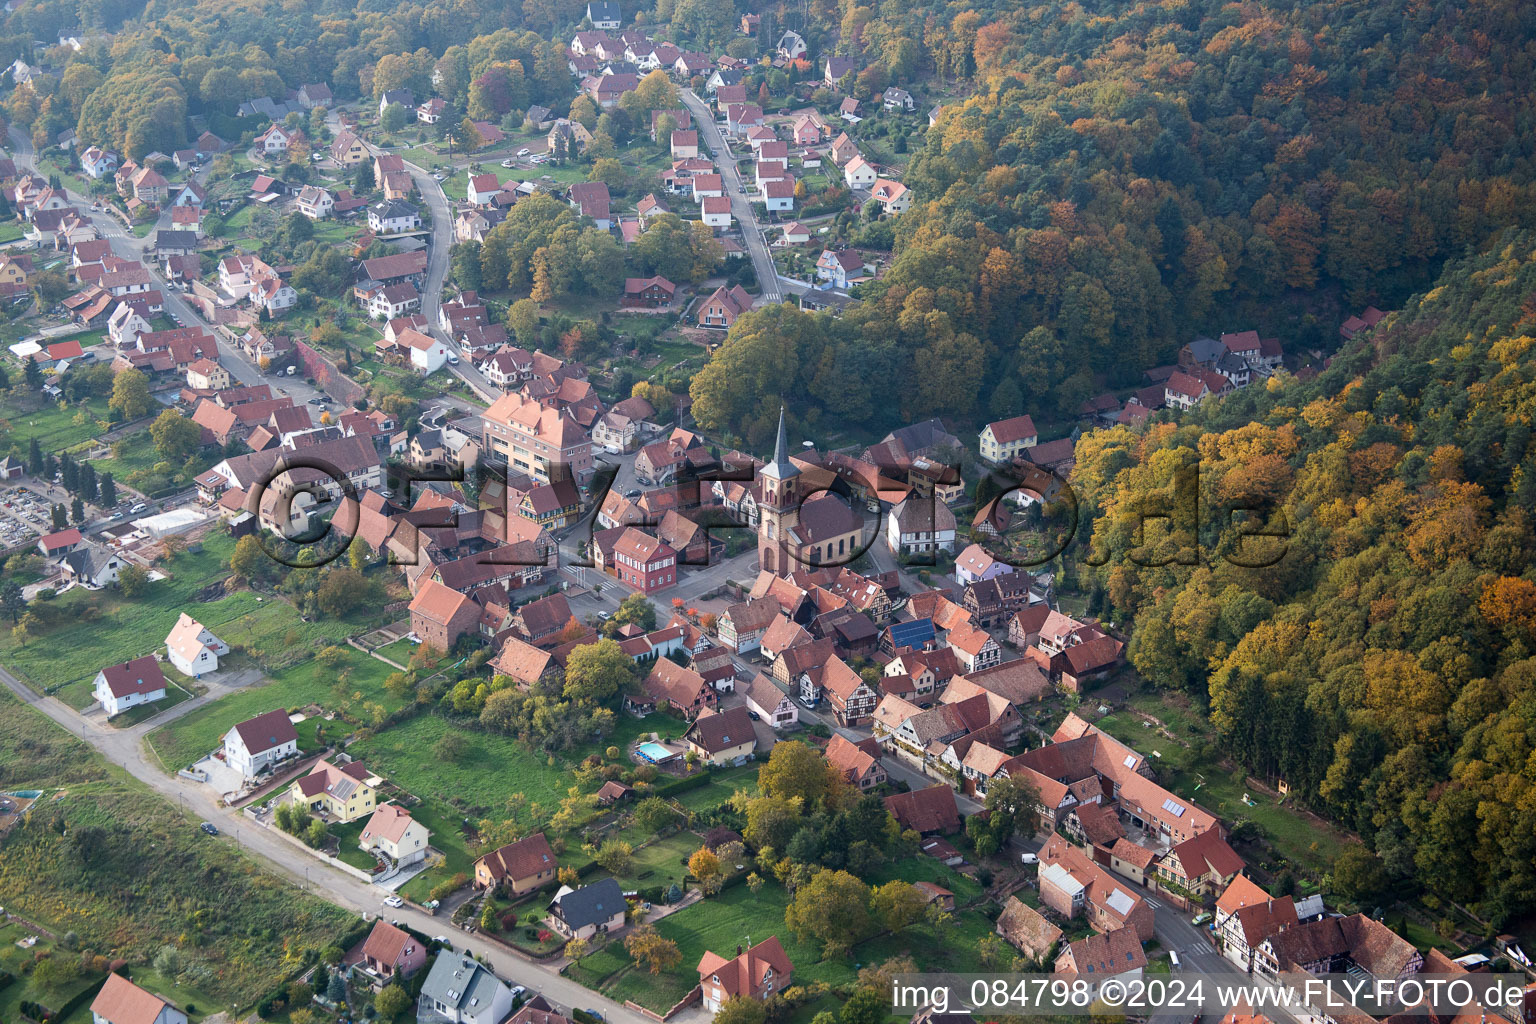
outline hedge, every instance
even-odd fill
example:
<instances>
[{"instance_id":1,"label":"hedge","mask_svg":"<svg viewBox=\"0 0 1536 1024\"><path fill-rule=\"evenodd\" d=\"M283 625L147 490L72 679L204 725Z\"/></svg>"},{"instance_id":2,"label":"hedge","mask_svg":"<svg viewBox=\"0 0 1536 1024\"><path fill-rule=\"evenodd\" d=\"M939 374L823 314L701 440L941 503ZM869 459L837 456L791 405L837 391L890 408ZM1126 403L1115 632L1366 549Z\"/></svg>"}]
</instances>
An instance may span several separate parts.
<instances>
[{"instance_id":1,"label":"hedge","mask_svg":"<svg viewBox=\"0 0 1536 1024\"><path fill-rule=\"evenodd\" d=\"M694 774L652 787L651 795L662 797L670 797L708 785L712 781L709 771L701 771Z\"/></svg>"}]
</instances>

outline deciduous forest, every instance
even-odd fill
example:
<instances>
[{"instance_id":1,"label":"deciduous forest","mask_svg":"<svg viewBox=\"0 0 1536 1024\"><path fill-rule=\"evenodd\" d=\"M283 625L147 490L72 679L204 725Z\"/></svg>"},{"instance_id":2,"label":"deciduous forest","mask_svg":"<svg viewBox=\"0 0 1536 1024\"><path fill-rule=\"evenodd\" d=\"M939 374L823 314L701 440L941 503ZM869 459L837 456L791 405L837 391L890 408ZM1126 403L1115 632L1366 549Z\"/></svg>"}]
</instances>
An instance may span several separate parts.
<instances>
[{"instance_id":1,"label":"deciduous forest","mask_svg":"<svg viewBox=\"0 0 1536 1024\"><path fill-rule=\"evenodd\" d=\"M1091 530L1078 555L1105 563L1092 573L1101 612L1134 623L1131 661L1148 679L1206 702L1227 751L1260 777L1285 780L1303 799L1361 832L1403 893L1421 884L1474 907L1497 926L1536 907L1536 584L1531 581L1536 468L1529 421L1536 404L1536 234L1510 230L1489 253L1450 263L1435 287L1413 298L1372 333L1350 343L1314 382L1279 381L1209 404L1180 423L1084 435L1073 482ZM1148 498L1171 493L1175 472L1199 462L1202 519L1198 534L1147 527L1148 547L1137 549L1135 532ZM1245 570L1222 556L1277 541L1238 538L1256 525L1225 522L1219 510L1234 503L1270 508L1272 525L1289 527L1285 556L1272 567Z\"/></svg>"}]
</instances>

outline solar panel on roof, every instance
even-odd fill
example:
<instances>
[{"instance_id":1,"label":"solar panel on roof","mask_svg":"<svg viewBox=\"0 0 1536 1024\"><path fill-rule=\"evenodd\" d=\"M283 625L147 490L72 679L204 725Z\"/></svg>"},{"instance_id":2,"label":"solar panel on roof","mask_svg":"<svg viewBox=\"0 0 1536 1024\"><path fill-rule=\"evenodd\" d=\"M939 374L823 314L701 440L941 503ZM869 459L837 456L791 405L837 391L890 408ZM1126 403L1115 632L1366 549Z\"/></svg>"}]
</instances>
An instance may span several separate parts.
<instances>
[{"instance_id":1,"label":"solar panel on roof","mask_svg":"<svg viewBox=\"0 0 1536 1024\"><path fill-rule=\"evenodd\" d=\"M1184 807L1171 799L1166 799L1163 803L1163 809L1177 817L1181 817L1185 811Z\"/></svg>"}]
</instances>

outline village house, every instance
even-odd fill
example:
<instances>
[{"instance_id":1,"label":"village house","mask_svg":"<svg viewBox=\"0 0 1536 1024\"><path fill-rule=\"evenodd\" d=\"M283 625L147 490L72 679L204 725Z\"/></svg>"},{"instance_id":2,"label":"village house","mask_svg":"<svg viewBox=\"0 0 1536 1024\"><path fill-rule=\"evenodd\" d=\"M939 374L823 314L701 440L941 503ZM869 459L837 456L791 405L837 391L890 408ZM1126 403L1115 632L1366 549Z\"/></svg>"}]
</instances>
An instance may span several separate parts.
<instances>
[{"instance_id":1,"label":"village house","mask_svg":"<svg viewBox=\"0 0 1536 1024\"><path fill-rule=\"evenodd\" d=\"M292 803L336 822L346 823L373 812L377 799L377 788L384 781L369 771L361 761L352 760L339 766L323 759L314 764L308 774L294 781L290 789L290 799Z\"/></svg>"},{"instance_id":2,"label":"village house","mask_svg":"<svg viewBox=\"0 0 1536 1024\"><path fill-rule=\"evenodd\" d=\"M817 279L828 283L833 287L845 290L854 284L866 279L864 258L853 249L829 250L822 251L817 261L816 270Z\"/></svg>"},{"instance_id":3,"label":"village house","mask_svg":"<svg viewBox=\"0 0 1536 1024\"><path fill-rule=\"evenodd\" d=\"M165 699L167 683L159 664L153 655L147 655L136 659L102 669L93 681L92 694L110 718L137 706Z\"/></svg>"},{"instance_id":4,"label":"village house","mask_svg":"<svg viewBox=\"0 0 1536 1024\"><path fill-rule=\"evenodd\" d=\"M697 322L700 327L727 329L735 322L737 318L751 307L751 297L738 284L728 289L724 286L718 288L698 307Z\"/></svg>"},{"instance_id":5,"label":"village house","mask_svg":"<svg viewBox=\"0 0 1536 1024\"><path fill-rule=\"evenodd\" d=\"M1275 898L1241 873L1235 875L1216 902L1213 925L1218 947L1224 957L1244 971L1253 971L1256 952L1265 940L1299 923L1293 898L1289 896Z\"/></svg>"},{"instance_id":6,"label":"village house","mask_svg":"<svg viewBox=\"0 0 1536 1024\"><path fill-rule=\"evenodd\" d=\"M397 867L405 867L424 861L429 849L430 831L426 826L415 820L406 809L395 804L384 804L377 808L360 833L358 845L361 850L383 856L391 864Z\"/></svg>"},{"instance_id":7,"label":"village house","mask_svg":"<svg viewBox=\"0 0 1536 1024\"><path fill-rule=\"evenodd\" d=\"M1014 896L1009 896L995 924L995 932L1031 960L1044 960L1048 958L1063 935L1062 929L1053 924L1037 911Z\"/></svg>"},{"instance_id":8,"label":"village house","mask_svg":"<svg viewBox=\"0 0 1536 1024\"><path fill-rule=\"evenodd\" d=\"M881 763L878 742L871 737L855 742L849 740L840 734L834 734L824 752L828 763L841 772L847 781L863 792L882 786L888 779L888 774Z\"/></svg>"},{"instance_id":9,"label":"village house","mask_svg":"<svg viewBox=\"0 0 1536 1024\"><path fill-rule=\"evenodd\" d=\"M612 878L606 878L576 890L563 884L549 904L545 922L553 930L568 939L590 939L597 935L615 933L623 928L628 906L618 882Z\"/></svg>"},{"instance_id":10,"label":"village house","mask_svg":"<svg viewBox=\"0 0 1536 1024\"><path fill-rule=\"evenodd\" d=\"M467 596L428 579L416 593L409 606L412 632L425 644L442 651L452 650L460 637L477 634L481 612L479 606Z\"/></svg>"},{"instance_id":11,"label":"village house","mask_svg":"<svg viewBox=\"0 0 1536 1024\"><path fill-rule=\"evenodd\" d=\"M511 1013L514 1000L509 987L494 975L492 971L465 953L457 952L450 948L439 953L422 985L418 1002L418 1019L425 1024L501 1024Z\"/></svg>"},{"instance_id":12,"label":"village house","mask_svg":"<svg viewBox=\"0 0 1536 1024\"><path fill-rule=\"evenodd\" d=\"M751 756L756 747L756 733L746 707L740 705L718 712L710 707L703 707L683 736L688 749L707 765L721 767L739 763Z\"/></svg>"},{"instance_id":13,"label":"village house","mask_svg":"<svg viewBox=\"0 0 1536 1024\"><path fill-rule=\"evenodd\" d=\"M427 947L404 930L378 918L364 943L358 967L376 984L387 981L397 975L410 978L426 964Z\"/></svg>"},{"instance_id":14,"label":"village house","mask_svg":"<svg viewBox=\"0 0 1536 1024\"><path fill-rule=\"evenodd\" d=\"M109 971L105 981L91 1003L90 1010L93 1024L189 1024L187 1015L166 1000L140 987L118 973Z\"/></svg>"},{"instance_id":15,"label":"village house","mask_svg":"<svg viewBox=\"0 0 1536 1024\"><path fill-rule=\"evenodd\" d=\"M184 675L197 678L206 673L217 671L220 657L228 654L230 650L228 645L190 616L183 612L165 640L169 660L175 668Z\"/></svg>"},{"instance_id":16,"label":"village house","mask_svg":"<svg viewBox=\"0 0 1536 1024\"><path fill-rule=\"evenodd\" d=\"M798 707L781 688L766 675L759 672L741 690L745 698L747 708L756 713L775 730L782 730L798 723Z\"/></svg>"},{"instance_id":17,"label":"village house","mask_svg":"<svg viewBox=\"0 0 1536 1024\"><path fill-rule=\"evenodd\" d=\"M727 959L707 949L697 966L704 1009L712 1014L718 1012L727 1000L736 997L763 1001L789 987L792 975L792 965L776 935L743 950L739 946L735 958Z\"/></svg>"},{"instance_id":18,"label":"village house","mask_svg":"<svg viewBox=\"0 0 1536 1024\"><path fill-rule=\"evenodd\" d=\"M1041 903L1067 919L1082 917L1097 931L1102 933L1129 927L1139 941L1144 942L1154 936L1153 909L1145 900L1061 836L1053 834L1038 854L1038 880Z\"/></svg>"},{"instance_id":19,"label":"village house","mask_svg":"<svg viewBox=\"0 0 1536 1024\"><path fill-rule=\"evenodd\" d=\"M1147 965L1147 959L1142 944L1133 927L1122 927L1099 934L1090 935L1071 943L1059 953L1054 963L1054 975L1070 981L1083 980L1087 982L1089 995L1096 995L1102 985L1112 979L1122 982L1132 979L1139 979Z\"/></svg>"},{"instance_id":20,"label":"village house","mask_svg":"<svg viewBox=\"0 0 1536 1024\"><path fill-rule=\"evenodd\" d=\"M234 726L225 734L222 747L227 765L239 771L246 780L254 779L271 770L273 766L298 755L298 737L288 713L281 708L255 716Z\"/></svg>"},{"instance_id":21,"label":"village house","mask_svg":"<svg viewBox=\"0 0 1536 1024\"><path fill-rule=\"evenodd\" d=\"M305 216L317 220L324 219L330 216L335 206L335 198L329 190L313 185L307 185L299 191L296 201L296 209Z\"/></svg>"},{"instance_id":22,"label":"village house","mask_svg":"<svg viewBox=\"0 0 1536 1024\"><path fill-rule=\"evenodd\" d=\"M540 832L499 848L479 858L474 865L474 887L479 890L498 886L506 895L519 896L550 883L556 878L558 867L557 859L544 834Z\"/></svg>"},{"instance_id":23,"label":"village house","mask_svg":"<svg viewBox=\"0 0 1536 1024\"><path fill-rule=\"evenodd\" d=\"M667 658L663 657L657 659L641 685L654 704L670 706L690 720L706 707L713 707L718 701L718 692L697 672L679 665Z\"/></svg>"}]
</instances>

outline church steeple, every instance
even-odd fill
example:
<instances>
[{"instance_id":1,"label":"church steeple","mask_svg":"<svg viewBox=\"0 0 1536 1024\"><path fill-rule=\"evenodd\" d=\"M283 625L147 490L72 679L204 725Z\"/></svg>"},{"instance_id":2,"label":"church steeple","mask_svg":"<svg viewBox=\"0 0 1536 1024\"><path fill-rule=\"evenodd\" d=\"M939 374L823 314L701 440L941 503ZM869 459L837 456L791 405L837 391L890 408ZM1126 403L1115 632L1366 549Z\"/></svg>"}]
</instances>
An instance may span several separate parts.
<instances>
[{"instance_id":1,"label":"church steeple","mask_svg":"<svg viewBox=\"0 0 1536 1024\"><path fill-rule=\"evenodd\" d=\"M763 468L763 474L778 480L786 480L798 475L800 471L788 459L788 443L785 407L781 404L773 461Z\"/></svg>"}]
</instances>

